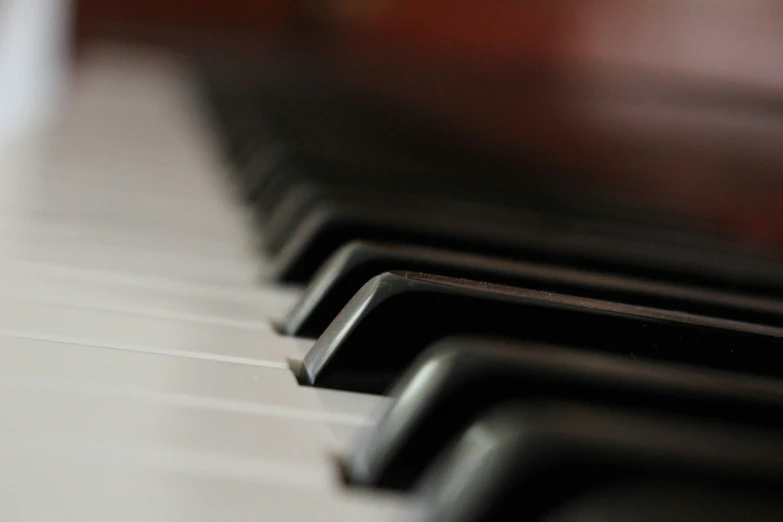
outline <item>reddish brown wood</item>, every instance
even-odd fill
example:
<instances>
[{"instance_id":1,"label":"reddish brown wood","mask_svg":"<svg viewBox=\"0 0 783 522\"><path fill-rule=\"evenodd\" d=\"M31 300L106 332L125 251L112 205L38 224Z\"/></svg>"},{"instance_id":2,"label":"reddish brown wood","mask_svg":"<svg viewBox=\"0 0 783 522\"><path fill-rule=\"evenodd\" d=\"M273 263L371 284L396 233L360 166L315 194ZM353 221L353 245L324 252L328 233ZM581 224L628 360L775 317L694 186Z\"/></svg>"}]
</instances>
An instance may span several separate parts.
<instances>
[{"instance_id":1,"label":"reddish brown wood","mask_svg":"<svg viewBox=\"0 0 783 522\"><path fill-rule=\"evenodd\" d=\"M212 37L218 38L232 36L255 37L262 41L269 33L289 27L296 14L296 0L232 0L228 1L194 0L77 0L75 10L75 39L80 46L83 41L98 38L111 38L142 42L177 45Z\"/></svg>"},{"instance_id":2,"label":"reddish brown wood","mask_svg":"<svg viewBox=\"0 0 783 522\"><path fill-rule=\"evenodd\" d=\"M235 34L258 40L275 33L310 32L319 36L317 47L336 58L345 72L374 91L407 107L443 130L496 154L531 159L554 171L572 172L571 182L598 186L714 223L741 238L783 246L783 4L777 0L727 0L719 2L684 0L472 0L235 0L230 2L173 0L80 0L76 18L80 39L108 35L172 42Z\"/></svg>"}]
</instances>

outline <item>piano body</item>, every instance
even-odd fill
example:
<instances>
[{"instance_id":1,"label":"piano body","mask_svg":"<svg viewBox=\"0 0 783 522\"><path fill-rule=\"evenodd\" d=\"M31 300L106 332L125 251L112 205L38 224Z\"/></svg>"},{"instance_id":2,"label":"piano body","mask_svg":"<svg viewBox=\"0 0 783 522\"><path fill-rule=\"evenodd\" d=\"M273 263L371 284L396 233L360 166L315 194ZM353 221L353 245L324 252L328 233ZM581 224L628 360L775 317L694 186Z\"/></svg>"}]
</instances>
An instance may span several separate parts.
<instances>
[{"instance_id":1,"label":"piano body","mask_svg":"<svg viewBox=\"0 0 783 522\"><path fill-rule=\"evenodd\" d=\"M83 0L75 5L74 78L54 124L4 154L0 187L0 520L74 520L423 520L442 521L713 520L718 522L783 519L783 221L783 11L777 2L565 2L317 2L153 3Z\"/></svg>"}]
</instances>

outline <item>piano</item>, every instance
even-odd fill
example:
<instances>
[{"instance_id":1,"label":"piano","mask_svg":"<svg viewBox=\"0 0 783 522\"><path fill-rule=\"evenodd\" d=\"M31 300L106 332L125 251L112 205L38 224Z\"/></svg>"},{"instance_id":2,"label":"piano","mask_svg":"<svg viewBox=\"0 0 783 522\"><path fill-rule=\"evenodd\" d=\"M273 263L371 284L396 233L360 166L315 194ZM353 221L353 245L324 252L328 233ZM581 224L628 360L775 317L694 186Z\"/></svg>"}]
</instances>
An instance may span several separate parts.
<instances>
[{"instance_id":1,"label":"piano","mask_svg":"<svg viewBox=\"0 0 783 522\"><path fill-rule=\"evenodd\" d=\"M762 77L749 64L743 79L758 85L697 84L629 75L562 78L550 65L579 61L554 46L544 63L493 78L482 68L490 47L511 45L514 24L500 25L481 53L452 68L433 69L443 39L471 48L470 32L430 33L413 24L428 10L400 0L399 20L346 9L342 16L367 16L336 37L334 20L314 40L331 42L330 50L294 47L247 52L194 45L164 48L105 36L79 41L77 73L53 125L9 148L0 171L0 520L497 521L771 521L783 518L783 258L781 76L768 56ZM454 28L482 12L496 23L509 14L499 2L465 3L443 25ZM779 7L757 1L770 15L758 30L757 49L780 39ZM297 24L311 28L316 8L293 10ZM520 1L542 23L564 20ZM715 80L721 63L694 76ZM477 90L494 92L468 108ZM575 117L568 133L559 123L567 115ZM682 8L674 19L705 10Z\"/></svg>"}]
</instances>

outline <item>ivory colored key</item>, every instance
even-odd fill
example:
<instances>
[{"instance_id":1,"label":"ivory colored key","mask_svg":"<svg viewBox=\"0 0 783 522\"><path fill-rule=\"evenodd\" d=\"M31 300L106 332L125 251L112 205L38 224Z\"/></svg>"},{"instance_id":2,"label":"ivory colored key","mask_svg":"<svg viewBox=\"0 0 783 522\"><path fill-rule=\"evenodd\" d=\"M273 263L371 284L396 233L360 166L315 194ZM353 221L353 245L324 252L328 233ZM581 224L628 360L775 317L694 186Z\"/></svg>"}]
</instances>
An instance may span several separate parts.
<instances>
[{"instance_id":1,"label":"ivory colored key","mask_svg":"<svg viewBox=\"0 0 783 522\"><path fill-rule=\"evenodd\" d=\"M199 257L152 250L143 251L109 245L94 244L88 245L70 242L62 245L31 242L26 240L0 240L0 258L6 258L16 261L46 262L86 269L107 269L141 275L148 275L200 282L227 285L249 285L263 273L262 269L244 261L204 259Z\"/></svg>"},{"instance_id":2,"label":"ivory colored key","mask_svg":"<svg viewBox=\"0 0 783 522\"><path fill-rule=\"evenodd\" d=\"M0 377L7 386L24 388L61 387L81 393L129 396L147 400L163 400L172 404L184 404L199 408L224 408L293 417L340 419L349 424L365 426L386 400L374 396L300 387L284 360L245 364L217 357L211 359L190 357L186 354L159 354L5 337L0 336Z\"/></svg>"},{"instance_id":3,"label":"ivory colored key","mask_svg":"<svg viewBox=\"0 0 783 522\"><path fill-rule=\"evenodd\" d=\"M72 393L52 389L13 389L14 400L5 408L6 400L0 400L6 434L55 434L59 437L86 442L107 443L136 448L145 448L227 456L232 458L253 460L262 465L267 462L278 465L311 470L326 479L331 472L324 457L338 446L326 420L263 415L220 409L209 410L126 397ZM33 416L29 415L30 410L38 413Z\"/></svg>"},{"instance_id":4,"label":"ivory colored key","mask_svg":"<svg viewBox=\"0 0 783 522\"><path fill-rule=\"evenodd\" d=\"M171 314L157 316L108 310L87 309L71 306L61 306L5 300L0 302L0 335L36 338L98 346L148 350L174 354L179 353L203 354L207 356L218 356L247 361L283 361L286 354L280 350L273 340L277 337L268 323L262 321L243 324L226 324L204 322L184 315L179 317Z\"/></svg>"},{"instance_id":5,"label":"ivory colored key","mask_svg":"<svg viewBox=\"0 0 783 522\"><path fill-rule=\"evenodd\" d=\"M49 305L68 306L99 311L126 313L139 316L178 319L221 325L262 329L269 324L269 319L283 316L293 304L295 294L289 291L270 289L259 289L254 295L248 292L245 296L238 294L236 298L226 297L222 299L207 292L200 292L194 284L193 290L137 285L119 280L80 280L70 275L44 272L20 273L16 271L7 276L4 271L0 275L0 286L3 290L2 299Z\"/></svg>"},{"instance_id":6,"label":"ivory colored key","mask_svg":"<svg viewBox=\"0 0 783 522\"><path fill-rule=\"evenodd\" d=\"M152 451L132 451L110 445L80 444L76 442L47 438L9 438L0 447L0 463L4 472L0 476L0 490L3 496L0 512L4 520L73 520L135 522L143 520L165 520L175 522L208 522L216 520L255 521L261 519L283 520L368 521L397 521L406 516L405 503L398 498L375 494L371 495L341 490L338 486L328 487L318 479L303 483L306 477L284 473L279 467L260 468L238 460L213 459L205 456Z\"/></svg>"}]
</instances>

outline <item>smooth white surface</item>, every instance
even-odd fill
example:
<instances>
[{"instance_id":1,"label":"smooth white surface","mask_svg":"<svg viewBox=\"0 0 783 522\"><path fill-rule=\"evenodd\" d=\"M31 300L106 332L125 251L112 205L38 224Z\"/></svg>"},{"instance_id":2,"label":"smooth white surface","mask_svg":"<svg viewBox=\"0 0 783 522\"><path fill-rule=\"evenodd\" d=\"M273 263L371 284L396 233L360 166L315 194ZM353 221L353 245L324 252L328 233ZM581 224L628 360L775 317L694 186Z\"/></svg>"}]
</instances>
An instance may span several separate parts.
<instances>
[{"instance_id":1,"label":"smooth white surface","mask_svg":"<svg viewBox=\"0 0 783 522\"><path fill-rule=\"evenodd\" d=\"M200 293L193 289L189 292L172 288L136 285L122 280L112 280L108 281L83 279L74 276L48 272L27 273L14 267L6 267L7 277L0 276L0 284L5 298L31 302L67 305L92 309L118 311L130 313L144 313L153 317L176 317L221 325L233 325L268 329L268 317L285 315L295 301L295 293L289 290L268 289L257 292L253 300L229 296L220 296Z\"/></svg>"},{"instance_id":2,"label":"smooth white surface","mask_svg":"<svg viewBox=\"0 0 783 522\"><path fill-rule=\"evenodd\" d=\"M91 55L57 127L39 143L29 142L24 154L3 158L0 186L0 521L304 521L398 520L406 511L402 498L346 489L337 479L334 456L347 450L385 404L385 398L298 386L288 364L303 356L311 342L278 336L268 322L286 313L299 291L263 282L264 262L250 246L252 236L241 210L230 198L209 136L201 125L187 88L189 79L177 62L155 53L106 48Z\"/></svg>"}]
</instances>

